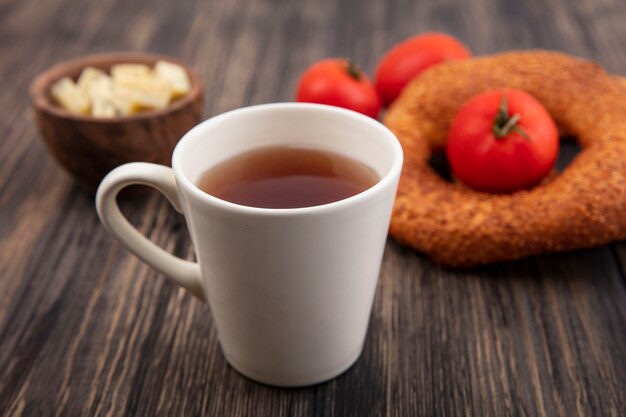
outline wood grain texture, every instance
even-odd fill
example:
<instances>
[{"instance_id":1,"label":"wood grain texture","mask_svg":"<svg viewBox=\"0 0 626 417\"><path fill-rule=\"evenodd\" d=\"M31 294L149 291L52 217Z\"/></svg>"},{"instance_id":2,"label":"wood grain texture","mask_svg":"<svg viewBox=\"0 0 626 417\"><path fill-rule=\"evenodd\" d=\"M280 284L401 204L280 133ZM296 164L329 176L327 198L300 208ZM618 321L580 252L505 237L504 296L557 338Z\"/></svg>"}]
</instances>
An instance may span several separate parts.
<instances>
[{"instance_id":1,"label":"wood grain texture","mask_svg":"<svg viewBox=\"0 0 626 417\"><path fill-rule=\"evenodd\" d=\"M539 257L454 273L426 260L422 255L388 241L364 353L352 370L325 384L298 390L277 389L253 383L234 372L221 355L209 308L169 283L113 242L97 221L92 199L53 162L39 138L28 107L28 84L37 73L61 60L109 50L143 50L177 56L193 65L205 80L206 116L249 104L291 99L298 75L311 61L328 56L350 56L371 72L377 60L390 45L418 31L442 30L461 38L479 55L508 49L539 48L557 49L595 60L614 73L626 74L626 6L621 0L587 1L564 0L503 2L486 0L454 1L329 1L146 1L0 0L0 319L0 416L395 416L621 416L626 414L626 246L623 242L607 247ZM121 206L141 232L176 255L194 257L184 222L157 193L128 194Z\"/></svg>"}]
</instances>

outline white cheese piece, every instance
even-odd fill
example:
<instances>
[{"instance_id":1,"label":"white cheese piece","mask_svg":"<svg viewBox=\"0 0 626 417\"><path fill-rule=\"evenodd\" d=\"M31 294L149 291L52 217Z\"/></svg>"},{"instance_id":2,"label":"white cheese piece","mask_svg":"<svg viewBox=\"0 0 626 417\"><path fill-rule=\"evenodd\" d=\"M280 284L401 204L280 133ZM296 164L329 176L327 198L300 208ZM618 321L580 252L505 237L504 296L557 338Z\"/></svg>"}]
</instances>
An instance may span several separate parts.
<instances>
[{"instance_id":1,"label":"white cheese piece","mask_svg":"<svg viewBox=\"0 0 626 417\"><path fill-rule=\"evenodd\" d=\"M114 81L119 81L126 80L131 81L135 79L150 75L151 70L147 65L141 64L116 64L111 67L111 76Z\"/></svg>"},{"instance_id":2,"label":"white cheese piece","mask_svg":"<svg viewBox=\"0 0 626 417\"><path fill-rule=\"evenodd\" d=\"M90 103L86 94L68 77L64 77L56 82L51 88L51 96L65 109L73 113L80 114L87 114L90 110Z\"/></svg>"},{"instance_id":3,"label":"white cheese piece","mask_svg":"<svg viewBox=\"0 0 626 417\"><path fill-rule=\"evenodd\" d=\"M153 71L156 76L165 81L171 86L173 97L179 97L184 95L190 91L190 81L186 70L181 66L165 61L158 61L155 66Z\"/></svg>"},{"instance_id":4,"label":"white cheese piece","mask_svg":"<svg viewBox=\"0 0 626 417\"><path fill-rule=\"evenodd\" d=\"M133 99L133 95L131 90L127 88L123 88L119 86L114 84L113 88L112 101L117 113L124 115L129 115L134 114L141 111L141 106Z\"/></svg>"},{"instance_id":5,"label":"white cheese piece","mask_svg":"<svg viewBox=\"0 0 626 417\"><path fill-rule=\"evenodd\" d=\"M113 81L107 74L103 74L93 80L89 83L89 87L87 91L88 98L92 101L111 101L113 94Z\"/></svg>"},{"instance_id":6,"label":"white cheese piece","mask_svg":"<svg viewBox=\"0 0 626 417\"><path fill-rule=\"evenodd\" d=\"M98 118L110 118L116 116L116 108L112 101L104 100L93 100L91 108L91 115Z\"/></svg>"},{"instance_id":7,"label":"white cheese piece","mask_svg":"<svg viewBox=\"0 0 626 417\"><path fill-rule=\"evenodd\" d=\"M93 67L85 67L82 71L77 81L77 85L83 92L88 94L91 84L96 80L102 76L106 76L106 74L102 71Z\"/></svg>"},{"instance_id":8,"label":"white cheese piece","mask_svg":"<svg viewBox=\"0 0 626 417\"><path fill-rule=\"evenodd\" d=\"M132 114L145 109L162 109L167 107L170 101L171 93L170 88L160 89L149 89L139 88L118 83L114 83L113 102L120 113L125 114Z\"/></svg>"}]
</instances>

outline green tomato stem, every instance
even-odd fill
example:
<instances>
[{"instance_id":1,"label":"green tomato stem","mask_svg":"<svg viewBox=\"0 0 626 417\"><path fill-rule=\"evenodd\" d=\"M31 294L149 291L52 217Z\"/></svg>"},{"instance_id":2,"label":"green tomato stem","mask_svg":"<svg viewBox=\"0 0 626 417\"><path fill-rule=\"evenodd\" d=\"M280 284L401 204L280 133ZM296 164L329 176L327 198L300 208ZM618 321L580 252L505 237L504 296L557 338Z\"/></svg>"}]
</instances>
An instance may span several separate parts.
<instances>
[{"instance_id":1,"label":"green tomato stem","mask_svg":"<svg viewBox=\"0 0 626 417\"><path fill-rule=\"evenodd\" d=\"M506 99L506 94L504 94L496 116L494 120L493 128L493 132L497 139L502 139L512 132L516 132L527 140L531 140L531 139L527 132L522 128L518 124L521 119L521 115L517 112L511 116L509 115L507 97Z\"/></svg>"},{"instance_id":2,"label":"green tomato stem","mask_svg":"<svg viewBox=\"0 0 626 417\"><path fill-rule=\"evenodd\" d=\"M347 61L347 65L346 70L349 76L358 81L361 79L362 73L362 72L358 65L353 62L354 61L348 60Z\"/></svg>"}]
</instances>

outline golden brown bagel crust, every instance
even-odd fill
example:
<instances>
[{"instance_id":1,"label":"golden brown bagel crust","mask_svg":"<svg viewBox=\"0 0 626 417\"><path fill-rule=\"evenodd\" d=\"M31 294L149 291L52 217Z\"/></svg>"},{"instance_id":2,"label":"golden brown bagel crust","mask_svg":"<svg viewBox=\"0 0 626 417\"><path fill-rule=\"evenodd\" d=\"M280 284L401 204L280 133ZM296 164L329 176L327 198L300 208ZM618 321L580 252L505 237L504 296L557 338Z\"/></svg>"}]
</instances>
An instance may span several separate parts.
<instances>
[{"instance_id":1,"label":"golden brown bagel crust","mask_svg":"<svg viewBox=\"0 0 626 417\"><path fill-rule=\"evenodd\" d=\"M420 250L436 260L451 266L466 266L520 258L541 253L594 246L626 238L626 87L596 64L559 53L542 51L508 53L443 64L430 69L409 84L392 106L385 118L385 124L397 135L404 149L405 159L389 233L399 241ZM531 190L505 195L490 194L473 191L460 184L446 182L430 168L428 162L432 152L445 146L448 127L460 106L469 98L484 91L502 88L522 89L533 95L544 105L560 127L576 136L583 149L565 169Z\"/></svg>"}]
</instances>

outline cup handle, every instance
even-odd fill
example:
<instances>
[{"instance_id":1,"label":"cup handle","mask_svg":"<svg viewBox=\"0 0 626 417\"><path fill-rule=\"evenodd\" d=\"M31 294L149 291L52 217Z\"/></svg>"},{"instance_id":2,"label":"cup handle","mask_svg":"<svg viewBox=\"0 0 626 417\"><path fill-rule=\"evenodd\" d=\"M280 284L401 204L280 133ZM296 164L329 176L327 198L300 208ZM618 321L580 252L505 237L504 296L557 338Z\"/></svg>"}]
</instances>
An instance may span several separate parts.
<instances>
[{"instance_id":1,"label":"cup handle","mask_svg":"<svg viewBox=\"0 0 626 417\"><path fill-rule=\"evenodd\" d=\"M125 187L135 184L141 184L150 186L158 190L165 196L178 212L181 212L181 204L178 196L176 183L171 168L151 163L134 162L117 167L106 176L99 185L96 196L96 208L101 221L107 230L124 244L128 250L158 271L164 274L175 283L186 289L202 301L207 301L203 290L200 269L197 263L184 260L167 252L149 240L130 224L120 210L116 200L118 193Z\"/></svg>"}]
</instances>

